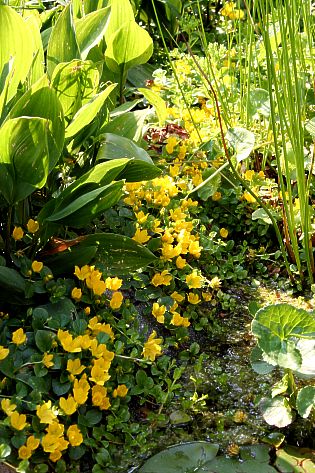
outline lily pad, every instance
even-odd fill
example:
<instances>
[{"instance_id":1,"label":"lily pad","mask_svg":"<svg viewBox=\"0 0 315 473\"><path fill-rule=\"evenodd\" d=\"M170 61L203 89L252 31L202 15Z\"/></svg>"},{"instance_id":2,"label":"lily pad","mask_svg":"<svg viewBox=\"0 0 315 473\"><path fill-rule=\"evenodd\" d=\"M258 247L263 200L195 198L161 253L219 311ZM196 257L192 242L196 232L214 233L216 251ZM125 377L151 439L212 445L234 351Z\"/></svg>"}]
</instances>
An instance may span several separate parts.
<instances>
[{"instance_id":1,"label":"lily pad","mask_svg":"<svg viewBox=\"0 0 315 473\"><path fill-rule=\"evenodd\" d=\"M153 456L140 468L139 473L165 473L187 473L190 471L200 471L196 469L202 467L216 456L219 448L218 444L213 444L202 441L197 442L191 442L173 446Z\"/></svg>"},{"instance_id":2,"label":"lily pad","mask_svg":"<svg viewBox=\"0 0 315 473\"><path fill-rule=\"evenodd\" d=\"M300 449L293 447L287 447L277 451L277 459L275 465L281 473L315 473L315 451L307 449Z\"/></svg>"}]
</instances>

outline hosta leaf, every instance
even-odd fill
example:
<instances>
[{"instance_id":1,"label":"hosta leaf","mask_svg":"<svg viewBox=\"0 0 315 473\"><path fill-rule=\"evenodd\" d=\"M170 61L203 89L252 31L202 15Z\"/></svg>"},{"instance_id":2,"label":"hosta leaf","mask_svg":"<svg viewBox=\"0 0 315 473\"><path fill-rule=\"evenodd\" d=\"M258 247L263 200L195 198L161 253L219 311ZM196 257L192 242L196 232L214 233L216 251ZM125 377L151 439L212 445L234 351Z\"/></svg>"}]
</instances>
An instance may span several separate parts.
<instances>
[{"instance_id":1,"label":"hosta leaf","mask_svg":"<svg viewBox=\"0 0 315 473\"><path fill-rule=\"evenodd\" d=\"M107 29L106 30L105 35L106 43L108 44L112 35L114 35L124 22L128 22L134 20L134 15L133 10L131 4L129 0L109 0L111 10L110 21Z\"/></svg>"},{"instance_id":2,"label":"hosta leaf","mask_svg":"<svg viewBox=\"0 0 315 473\"><path fill-rule=\"evenodd\" d=\"M120 181L95 189L80 196L68 205L60 210L55 212L47 218L47 221L57 222L76 227L81 227L89 223L100 213L106 210L115 204L120 199L122 192L123 182Z\"/></svg>"},{"instance_id":3,"label":"hosta leaf","mask_svg":"<svg viewBox=\"0 0 315 473\"><path fill-rule=\"evenodd\" d=\"M36 83L44 74L44 63L45 65L43 45L40 32L40 20L34 15L30 15L25 18L26 23L31 33L32 40L33 44L33 51L35 52L29 76L29 82L32 84Z\"/></svg>"},{"instance_id":4,"label":"hosta leaf","mask_svg":"<svg viewBox=\"0 0 315 473\"><path fill-rule=\"evenodd\" d=\"M76 31L77 40L81 55L82 59L86 59L89 52L94 46L98 44L104 35L109 22L110 13L110 9L109 7L103 8L88 14L84 17L78 20L75 25Z\"/></svg>"},{"instance_id":5,"label":"hosta leaf","mask_svg":"<svg viewBox=\"0 0 315 473\"><path fill-rule=\"evenodd\" d=\"M299 390L296 401L296 405L298 412L302 417L307 418L311 412L315 407L315 386L307 386Z\"/></svg>"},{"instance_id":6,"label":"hosta leaf","mask_svg":"<svg viewBox=\"0 0 315 473\"><path fill-rule=\"evenodd\" d=\"M239 127L234 127L236 128L231 128L227 131L226 136L227 141L234 150L236 159L239 162L245 159L249 156L253 149L255 144L255 137L254 133L246 129Z\"/></svg>"},{"instance_id":7,"label":"hosta leaf","mask_svg":"<svg viewBox=\"0 0 315 473\"><path fill-rule=\"evenodd\" d=\"M18 86L20 82L23 83L29 73L33 60L33 55L37 54L36 45L32 36L32 32L28 24L18 13L8 6L4 5L0 5L0 42L1 46L0 51L0 72L12 57L13 61L13 68L14 72L8 87L7 102L15 95Z\"/></svg>"},{"instance_id":8,"label":"hosta leaf","mask_svg":"<svg viewBox=\"0 0 315 473\"><path fill-rule=\"evenodd\" d=\"M143 130L147 116L150 111L149 109L145 109L141 110L137 110L132 112L128 112L122 115L117 116L102 128L102 131L107 134L108 133L119 135L134 141L134 142L139 143L141 142L143 134Z\"/></svg>"},{"instance_id":9,"label":"hosta leaf","mask_svg":"<svg viewBox=\"0 0 315 473\"><path fill-rule=\"evenodd\" d=\"M71 122L66 129L66 138L72 137L93 120L96 116L104 104L105 101L113 90L118 84L111 84L102 92L97 95L89 102L82 107L74 116Z\"/></svg>"},{"instance_id":10,"label":"hosta leaf","mask_svg":"<svg viewBox=\"0 0 315 473\"><path fill-rule=\"evenodd\" d=\"M288 425L292 422L293 418L292 412L288 402L283 396L277 396L273 398L263 398L260 403L260 407L263 417L268 424L276 426L280 428L284 427Z\"/></svg>"},{"instance_id":11,"label":"hosta leaf","mask_svg":"<svg viewBox=\"0 0 315 473\"><path fill-rule=\"evenodd\" d=\"M138 88L138 91L144 95L144 96L150 104L154 106L157 116L159 120L159 126L163 126L166 120L168 113L167 114L167 109L165 101L162 99L160 95L152 90L145 88Z\"/></svg>"},{"instance_id":12,"label":"hosta leaf","mask_svg":"<svg viewBox=\"0 0 315 473\"><path fill-rule=\"evenodd\" d=\"M133 66L146 63L150 58L153 52L153 42L148 33L133 20L131 20L121 25L117 31L109 37L107 44L107 48L105 52L105 57L106 63L111 71L121 74L123 78L128 70Z\"/></svg>"},{"instance_id":13,"label":"hosta leaf","mask_svg":"<svg viewBox=\"0 0 315 473\"><path fill-rule=\"evenodd\" d=\"M84 105L90 101L97 93L100 77L97 65L90 61L83 61L76 59L70 62L58 64L54 70L52 78L52 83L62 106L64 114L70 121L76 112Z\"/></svg>"},{"instance_id":14,"label":"hosta leaf","mask_svg":"<svg viewBox=\"0 0 315 473\"><path fill-rule=\"evenodd\" d=\"M48 121L41 118L35 118L22 117L9 120L0 128L0 189L8 203L12 205L22 200L32 193L37 188L41 188L46 182L49 171L49 164L47 144L47 139Z\"/></svg>"},{"instance_id":15,"label":"hosta leaf","mask_svg":"<svg viewBox=\"0 0 315 473\"><path fill-rule=\"evenodd\" d=\"M133 158L147 162L153 165L153 162L151 158L145 150L137 145L130 139L123 136L118 135L111 133L106 133L102 136L102 140L97 156L96 160L108 160L120 158L126 158L130 159Z\"/></svg>"},{"instance_id":16,"label":"hosta leaf","mask_svg":"<svg viewBox=\"0 0 315 473\"><path fill-rule=\"evenodd\" d=\"M47 51L47 71L50 78L56 66L60 63L65 62L69 62L74 59L81 59L81 57L76 37L72 13L72 5L68 4L58 18L52 30L49 40Z\"/></svg>"},{"instance_id":17,"label":"hosta leaf","mask_svg":"<svg viewBox=\"0 0 315 473\"><path fill-rule=\"evenodd\" d=\"M10 112L8 118L15 118L23 116L43 118L49 120L47 132L47 140L49 156L49 172L53 169L57 162L63 149L65 129L61 105L54 90L46 84L41 87L37 85L46 82L41 80L38 84L34 84L34 86L23 95Z\"/></svg>"},{"instance_id":18,"label":"hosta leaf","mask_svg":"<svg viewBox=\"0 0 315 473\"><path fill-rule=\"evenodd\" d=\"M161 174L161 170L156 166L145 161L137 159L131 159L128 163L124 170L120 173L117 179L124 179L128 182L136 182L154 179Z\"/></svg>"},{"instance_id":19,"label":"hosta leaf","mask_svg":"<svg viewBox=\"0 0 315 473\"><path fill-rule=\"evenodd\" d=\"M8 291L12 292L18 291L16 292L24 293L26 287L24 278L15 270L14 269L1 266L0 269L0 284L3 292L4 291Z\"/></svg>"}]
</instances>

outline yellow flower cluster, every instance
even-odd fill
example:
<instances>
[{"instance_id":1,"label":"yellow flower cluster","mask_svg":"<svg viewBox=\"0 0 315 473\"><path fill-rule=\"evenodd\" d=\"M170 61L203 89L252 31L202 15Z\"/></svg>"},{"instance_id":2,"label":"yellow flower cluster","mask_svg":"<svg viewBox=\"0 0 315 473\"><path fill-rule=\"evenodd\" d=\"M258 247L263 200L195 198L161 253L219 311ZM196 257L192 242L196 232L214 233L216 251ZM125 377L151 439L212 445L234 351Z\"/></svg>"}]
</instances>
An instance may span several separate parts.
<instances>
[{"instance_id":1,"label":"yellow flower cluster","mask_svg":"<svg viewBox=\"0 0 315 473\"><path fill-rule=\"evenodd\" d=\"M117 277L113 278L109 277L103 280L101 271L95 268L95 266L84 265L82 268L75 266L74 274L80 281L84 281L88 289L92 291L94 295L99 296L104 295L106 290L112 291L110 302L109 301L110 306L113 310L117 310L121 307L123 300L123 295L119 290L122 284L122 280ZM82 292L81 288L74 287L71 294L74 300L79 301L82 296Z\"/></svg>"},{"instance_id":2,"label":"yellow flower cluster","mask_svg":"<svg viewBox=\"0 0 315 473\"><path fill-rule=\"evenodd\" d=\"M222 16L225 16L232 20L240 19L244 18L244 11L237 8L236 7L236 3L232 1L227 1L223 7L220 12Z\"/></svg>"}]
</instances>

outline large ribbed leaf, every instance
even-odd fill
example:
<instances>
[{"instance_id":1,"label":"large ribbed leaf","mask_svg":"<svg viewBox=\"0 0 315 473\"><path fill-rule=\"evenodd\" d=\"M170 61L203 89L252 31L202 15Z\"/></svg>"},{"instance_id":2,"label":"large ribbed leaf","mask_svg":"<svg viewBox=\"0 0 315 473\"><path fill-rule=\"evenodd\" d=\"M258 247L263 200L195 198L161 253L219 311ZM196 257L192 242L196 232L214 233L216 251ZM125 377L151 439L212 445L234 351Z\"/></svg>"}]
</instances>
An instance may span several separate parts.
<instances>
[{"instance_id":1,"label":"large ribbed leaf","mask_svg":"<svg viewBox=\"0 0 315 473\"><path fill-rule=\"evenodd\" d=\"M135 20L134 19L134 14L129 0L109 0L111 10L110 21L107 29L106 30L105 35L106 43L108 44L112 35L114 35L119 28L120 28L123 23Z\"/></svg>"},{"instance_id":2,"label":"large ribbed leaf","mask_svg":"<svg viewBox=\"0 0 315 473\"><path fill-rule=\"evenodd\" d=\"M106 63L110 70L121 75L123 78L128 70L133 66L146 63L153 53L153 42L148 33L133 20L130 21L125 23L113 34L112 34L107 42L107 48L105 52L105 57Z\"/></svg>"},{"instance_id":3,"label":"large ribbed leaf","mask_svg":"<svg viewBox=\"0 0 315 473\"><path fill-rule=\"evenodd\" d=\"M22 200L32 193L35 189L43 187L46 182L49 171L49 162L47 144L47 139L48 121L41 118L20 117L15 119L8 120L0 130L0 190L9 204L12 205Z\"/></svg>"},{"instance_id":4,"label":"large ribbed leaf","mask_svg":"<svg viewBox=\"0 0 315 473\"><path fill-rule=\"evenodd\" d=\"M81 57L76 37L72 13L72 7L69 3L62 12L52 30L49 41L47 51L47 71L50 78L54 70L57 65L62 62L69 62L74 59L80 59Z\"/></svg>"},{"instance_id":5,"label":"large ribbed leaf","mask_svg":"<svg viewBox=\"0 0 315 473\"><path fill-rule=\"evenodd\" d=\"M81 130L87 125L91 123L103 106L106 100L117 84L111 84L102 92L97 95L89 102L81 108L75 115L66 130L66 138L70 138L72 137Z\"/></svg>"},{"instance_id":6,"label":"large ribbed leaf","mask_svg":"<svg viewBox=\"0 0 315 473\"><path fill-rule=\"evenodd\" d=\"M8 6L0 4L0 72L2 72L5 65L12 57L14 62L13 70L14 70L13 76L11 77L8 89L7 100L8 101L15 95L17 88L20 82L24 82L30 70L33 60L34 55L36 55L36 43L33 39L31 30L26 22L18 13Z\"/></svg>"},{"instance_id":7,"label":"large ribbed leaf","mask_svg":"<svg viewBox=\"0 0 315 473\"><path fill-rule=\"evenodd\" d=\"M94 191L87 192L77 198L67 206L55 212L47 218L47 221L61 223L78 228L89 224L97 215L113 206L122 196L123 181L119 181L93 190Z\"/></svg>"},{"instance_id":8,"label":"large ribbed leaf","mask_svg":"<svg viewBox=\"0 0 315 473\"><path fill-rule=\"evenodd\" d=\"M29 80L30 84L33 84L39 80L43 76L44 72L44 54L43 45L40 32L40 18L36 17L34 12L34 15L27 16L25 19L27 25L30 30L33 44L33 49L36 54L34 54L34 57L28 81Z\"/></svg>"},{"instance_id":9,"label":"large ribbed leaf","mask_svg":"<svg viewBox=\"0 0 315 473\"><path fill-rule=\"evenodd\" d=\"M120 158L126 158L130 159L133 158L144 161L148 163L153 164L153 162L151 158L145 150L137 145L133 141L126 137L111 133L106 133L102 136L102 140L97 156L96 160L108 160Z\"/></svg>"},{"instance_id":10,"label":"large ribbed leaf","mask_svg":"<svg viewBox=\"0 0 315 473\"><path fill-rule=\"evenodd\" d=\"M77 111L96 95L98 89L100 77L97 65L90 61L82 61L77 59L67 63L62 63L57 65L53 73L52 82L54 88L61 103L65 117L70 120L71 120Z\"/></svg>"},{"instance_id":11,"label":"large ribbed leaf","mask_svg":"<svg viewBox=\"0 0 315 473\"><path fill-rule=\"evenodd\" d=\"M26 92L16 104L11 111L8 118L10 119L23 116L44 118L50 121L47 132L49 159L49 172L53 169L57 162L63 149L65 129L63 115L61 105L54 90L51 87L45 86L38 88L38 84L45 83L45 81L41 81L34 85L30 90Z\"/></svg>"},{"instance_id":12,"label":"large ribbed leaf","mask_svg":"<svg viewBox=\"0 0 315 473\"><path fill-rule=\"evenodd\" d=\"M93 12L89 14L77 21L75 25L76 31L77 40L81 54L81 59L86 59L89 52L94 46L98 44L103 37L105 33L107 27L109 23L110 10L109 6Z\"/></svg>"}]
</instances>

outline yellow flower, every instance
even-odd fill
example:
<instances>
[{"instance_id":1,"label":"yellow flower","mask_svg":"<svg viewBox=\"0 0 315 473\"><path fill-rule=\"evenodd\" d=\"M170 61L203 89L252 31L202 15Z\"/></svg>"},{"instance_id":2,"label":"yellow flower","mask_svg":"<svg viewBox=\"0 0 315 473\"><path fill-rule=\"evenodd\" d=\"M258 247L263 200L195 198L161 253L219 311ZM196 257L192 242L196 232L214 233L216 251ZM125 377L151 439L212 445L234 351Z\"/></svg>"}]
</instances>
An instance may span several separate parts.
<instances>
[{"instance_id":1,"label":"yellow flower","mask_svg":"<svg viewBox=\"0 0 315 473\"><path fill-rule=\"evenodd\" d=\"M165 148L168 154L172 154L174 150L174 148L177 144L177 138L173 136L171 136L167 138L167 143Z\"/></svg>"},{"instance_id":2,"label":"yellow flower","mask_svg":"<svg viewBox=\"0 0 315 473\"><path fill-rule=\"evenodd\" d=\"M43 356L42 361L43 365L47 368L54 366L54 362L52 361L54 356L53 354L49 354L45 352Z\"/></svg>"},{"instance_id":3,"label":"yellow flower","mask_svg":"<svg viewBox=\"0 0 315 473\"><path fill-rule=\"evenodd\" d=\"M160 285L170 285L171 281L172 281L172 277L167 270L165 270L160 273L156 273L153 277L151 281L152 284L156 287Z\"/></svg>"},{"instance_id":4,"label":"yellow flower","mask_svg":"<svg viewBox=\"0 0 315 473\"><path fill-rule=\"evenodd\" d=\"M265 179L265 175L264 171L259 171L258 173L258 177L262 179Z\"/></svg>"},{"instance_id":5,"label":"yellow flower","mask_svg":"<svg viewBox=\"0 0 315 473\"><path fill-rule=\"evenodd\" d=\"M110 367L111 362L108 360L103 359L105 358L100 358L96 360L94 360L94 364L91 370L91 376L89 379L95 383L95 384L103 386L107 380L108 381L110 379L110 375L108 374L108 370Z\"/></svg>"},{"instance_id":6,"label":"yellow flower","mask_svg":"<svg viewBox=\"0 0 315 473\"><path fill-rule=\"evenodd\" d=\"M106 410L109 409L110 405L111 405L108 397L107 396L107 390L104 386L96 385L92 387L92 403L93 405L98 407L102 410Z\"/></svg>"},{"instance_id":7,"label":"yellow flower","mask_svg":"<svg viewBox=\"0 0 315 473\"><path fill-rule=\"evenodd\" d=\"M51 407L51 400L47 401L47 402L37 406L36 413L37 417L40 419L40 423L51 424L55 421L56 421L57 418Z\"/></svg>"},{"instance_id":8,"label":"yellow flower","mask_svg":"<svg viewBox=\"0 0 315 473\"><path fill-rule=\"evenodd\" d=\"M181 257L182 256L178 256L178 258L176 260L176 265L178 269L183 269L186 265L187 264L186 259Z\"/></svg>"},{"instance_id":9,"label":"yellow flower","mask_svg":"<svg viewBox=\"0 0 315 473\"><path fill-rule=\"evenodd\" d=\"M232 20L239 19L243 19L244 17L244 11L239 9L236 9L229 14L229 18Z\"/></svg>"},{"instance_id":10,"label":"yellow flower","mask_svg":"<svg viewBox=\"0 0 315 473\"><path fill-rule=\"evenodd\" d=\"M148 234L147 230L140 230L138 227L135 234L132 238L132 239L141 244L145 243L151 238Z\"/></svg>"},{"instance_id":11,"label":"yellow flower","mask_svg":"<svg viewBox=\"0 0 315 473\"><path fill-rule=\"evenodd\" d=\"M81 405L85 403L87 399L90 388L90 386L86 378L86 375L83 375L80 380L75 379L74 383L73 392L74 398L77 403Z\"/></svg>"},{"instance_id":12,"label":"yellow flower","mask_svg":"<svg viewBox=\"0 0 315 473\"><path fill-rule=\"evenodd\" d=\"M212 279L209 284L212 289L219 289L221 286L221 281L217 276L213 278Z\"/></svg>"},{"instance_id":13,"label":"yellow flower","mask_svg":"<svg viewBox=\"0 0 315 473\"><path fill-rule=\"evenodd\" d=\"M22 228L20 227L16 227L15 225L13 232L12 231L12 236L15 241L21 240L23 238L24 234L24 232Z\"/></svg>"},{"instance_id":14,"label":"yellow flower","mask_svg":"<svg viewBox=\"0 0 315 473\"><path fill-rule=\"evenodd\" d=\"M9 352L9 349L8 348L4 348L1 344L0 347L0 361L4 359L8 356Z\"/></svg>"},{"instance_id":15,"label":"yellow flower","mask_svg":"<svg viewBox=\"0 0 315 473\"><path fill-rule=\"evenodd\" d=\"M244 178L249 181L253 181L252 180L255 174L255 171L253 170L247 170L244 175Z\"/></svg>"},{"instance_id":16,"label":"yellow flower","mask_svg":"<svg viewBox=\"0 0 315 473\"><path fill-rule=\"evenodd\" d=\"M201 302L201 300L198 294L193 293L189 293L188 296L188 302L195 305Z\"/></svg>"},{"instance_id":17,"label":"yellow flower","mask_svg":"<svg viewBox=\"0 0 315 473\"><path fill-rule=\"evenodd\" d=\"M245 191L243 194L243 197L247 202L252 203L258 202L256 200L249 192Z\"/></svg>"},{"instance_id":18,"label":"yellow flower","mask_svg":"<svg viewBox=\"0 0 315 473\"><path fill-rule=\"evenodd\" d=\"M73 338L71 334L67 331L62 331L64 330L59 329L57 335L58 338L63 348L66 352L74 353L75 352L79 352L82 350L80 344L81 339L78 337L74 339Z\"/></svg>"},{"instance_id":19,"label":"yellow flower","mask_svg":"<svg viewBox=\"0 0 315 473\"><path fill-rule=\"evenodd\" d=\"M62 396L59 400L59 405L63 412L67 415L72 415L77 409L78 405L73 396L69 395L67 399L66 399L63 397Z\"/></svg>"},{"instance_id":20,"label":"yellow flower","mask_svg":"<svg viewBox=\"0 0 315 473\"><path fill-rule=\"evenodd\" d=\"M72 289L71 296L75 301L79 301L81 299L82 295L82 290L79 288L75 287Z\"/></svg>"},{"instance_id":21,"label":"yellow flower","mask_svg":"<svg viewBox=\"0 0 315 473\"><path fill-rule=\"evenodd\" d=\"M76 277L80 280L85 280L90 275L91 271L91 267L87 265L84 265L81 269L77 266L75 266L75 270L74 273Z\"/></svg>"},{"instance_id":22,"label":"yellow flower","mask_svg":"<svg viewBox=\"0 0 315 473\"><path fill-rule=\"evenodd\" d=\"M212 297L213 296L209 293L202 292L202 296L205 301L211 301Z\"/></svg>"},{"instance_id":23,"label":"yellow flower","mask_svg":"<svg viewBox=\"0 0 315 473\"><path fill-rule=\"evenodd\" d=\"M185 300L185 296L184 296L176 291L174 291L171 295L171 296L176 302L180 303L184 301Z\"/></svg>"},{"instance_id":24,"label":"yellow flower","mask_svg":"<svg viewBox=\"0 0 315 473\"><path fill-rule=\"evenodd\" d=\"M83 442L83 438L82 434L80 430L76 424L74 424L69 427L67 431L67 436L69 440L70 445L73 446L78 446Z\"/></svg>"},{"instance_id":25,"label":"yellow flower","mask_svg":"<svg viewBox=\"0 0 315 473\"><path fill-rule=\"evenodd\" d=\"M162 344L162 339L158 338L155 338L157 334L156 335L156 331L153 331L146 342L145 342L142 354L144 355L144 358L154 361L156 357L161 355L162 349L160 345Z\"/></svg>"},{"instance_id":26,"label":"yellow flower","mask_svg":"<svg viewBox=\"0 0 315 473\"><path fill-rule=\"evenodd\" d=\"M32 263L31 267L34 272L40 273L43 268L43 263L38 261L34 260Z\"/></svg>"},{"instance_id":27,"label":"yellow flower","mask_svg":"<svg viewBox=\"0 0 315 473\"><path fill-rule=\"evenodd\" d=\"M71 359L70 358L67 362L67 371L74 375L74 376L82 373L83 370L84 372L85 366L83 365L81 365L81 360L77 358L73 360Z\"/></svg>"},{"instance_id":28,"label":"yellow flower","mask_svg":"<svg viewBox=\"0 0 315 473\"><path fill-rule=\"evenodd\" d=\"M126 385L125 384L121 384L123 385L119 385L116 389L114 389L113 393L113 397L116 398L117 396L120 397L125 397L127 395L128 391L128 389Z\"/></svg>"},{"instance_id":29,"label":"yellow flower","mask_svg":"<svg viewBox=\"0 0 315 473\"><path fill-rule=\"evenodd\" d=\"M187 327L191 324L190 323L188 319L189 318L183 317L179 314L180 313L174 312L173 317L171 321L171 324L177 326L182 326Z\"/></svg>"},{"instance_id":30,"label":"yellow flower","mask_svg":"<svg viewBox=\"0 0 315 473\"><path fill-rule=\"evenodd\" d=\"M86 315L90 315L91 311L90 307L88 306L86 307L85 307L84 311Z\"/></svg>"},{"instance_id":31,"label":"yellow flower","mask_svg":"<svg viewBox=\"0 0 315 473\"><path fill-rule=\"evenodd\" d=\"M187 284L189 289L196 288L201 288L203 283L203 279L202 277L198 275L196 270L193 270L193 272L186 276L186 280L185 278L186 284Z\"/></svg>"},{"instance_id":32,"label":"yellow flower","mask_svg":"<svg viewBox=\"0 0 315 473\"><path fill-rule=\"evenodd\" d=\"M16 411L15 411L11 414L10 419L11 425L14 429L18 430L22 430L28 425L26 421L26 415L22 414L20 414Z\"/></svg>"},{"instance_id":33,"label":"yellow flower","mask_svg":"<svg viewBox=\"0 0 315 473\"><path fill-rule=\"evenodd\" d=\"M32 454L32 450L28 447L24 445L22 445L18 450L18 457L23 460L26 460L30 458Z\"/></svg>"},{"instance_id":34,"label":"yellow flower","mask_svg":"<svg viewBox=\"0 0 315 473\"><path fill-rule=\"evenodd\" d=\"M222 196L221 192L217 191L215 192L214 193L211 198L212 198L213 201L218 201L220 200Z\"/></svg>"},{"instance_id":35,"label":"yellow flower","mask_svg":"<svg viewBox=\"0 0 315 473\"><path fill-rule=\"evenodd\" d=\"M164 323L164 315L166 311L166 307L163 305L160 306L157 302L153 303L152 314L156 319L159 323Z\"/></svg>"},{"instance_id":36,"label":"yellow flower","mask_svg":"<svg viewBox=\"0 0 315 473\"><path fill-rule=\"evenodd\" d=\"M11 404L11 400L7 398L3 399L2 399L1 403L1 407L4 412L5 412L7 416L11 416L12 414L15 410L17 406L16 404L12 403Z\"/></svg>"},{"instance_id":37,"label":"yellow flower","mask_svg":"<svg viewBox=\"0 0 315 473\"><path fill-rule=\"evenodd\" d=\"M61 451L60 450L56 450L52 452L51 452L49 456L49 458L52 462L56 462L61 459L62 455Z\"/></svg>"},{"instance_id":38,"label":"yellow flower","mask_svg":"<svg viewBox=\"0 0 315 473\"><path fill-rule=\"evenodd\" d=\"M123 296L121 292L119 291L115 291L117 292L114 292L110 301L110 306L113 310L117 310L121 307L123 300Z\"/></svg>"},{"instance_id":39,"label":"yellow flower","mask_svg":"<svg viewBox=\"0 0 315 473\"><path fill-rule=\"evenodd\" d=\"M31 436L27 438L26 446L32 450L36 450L38 447L40 443L40 440L36 438L32 435Z\"/></svg>"},{"instance_id":40,"label":"yellow flower","mask_svg":"<svg viewBox=\"0 0 315 473\"><path fill-rule=\"evenodd\" d=\"M106 288L110 290L115 291L119 290L121 286L123 281L117 277L111 278L112 277L108 277L105 281L106 285Z\"/></svg>"},{"instance_id":41,"label":"yellow flower","mask_svg":"<svg viewBox=\"0 0 315 473\"><path fill-rule=\"evenodd\" d=\"M221 228L219 234L220 232L220 236L223 238L227 238L227 237L229 233L227 229L223 228Z\"/></svg>"},{"instance_id":42,"label":"yellow flower","mask_svg":"<svg viewBox=\"0 0 315 473\"><path fill-rule=\"evenodd\" d=\"M149 214L145 214L143 213L145 212L141 211L135 214L137 219L138 223L143 224L145 221L146 223L147 217L148 219Z\"/></svg>"},{"instance_id":43,"label":"yellow flower","mask_svg":"<svg viewBox=\"0 0 315 473\"><path fill-rule=\"evenodd\" d=\"M28 219L30 220L27 223L27 228L28 232L32 233L33 234L37 232L39 228L39 223L36 221L32 219Z\"/></svg>"},{"instance_id":44,"label":"yellow flower","mask_svg":"<svg viewBox=\"0 0 315 473\"><path fill-rule=\"evenodd\" d=\"M26 335L21 327L20 329L19 329L12 333L12 342L17 345L21 345L21 344L25 343L26 339L27 339Z\"/></svg>"},{"instance_id":45,"label":"yellow flower","mask_svg":"<svg viewBox=\"0 0 315 473\"><path fill-rule=\"evenodd\" d=\"M189 246L188 250L190 254L194 256L195 258L199 258L201 254L202 247L200 246L198 241L192 241L189 245Z\"/></svg>"}]
</instances>

